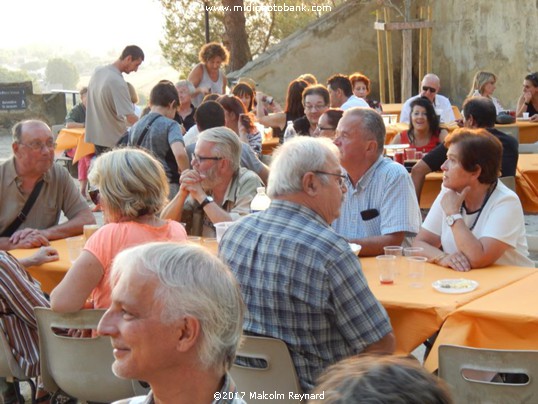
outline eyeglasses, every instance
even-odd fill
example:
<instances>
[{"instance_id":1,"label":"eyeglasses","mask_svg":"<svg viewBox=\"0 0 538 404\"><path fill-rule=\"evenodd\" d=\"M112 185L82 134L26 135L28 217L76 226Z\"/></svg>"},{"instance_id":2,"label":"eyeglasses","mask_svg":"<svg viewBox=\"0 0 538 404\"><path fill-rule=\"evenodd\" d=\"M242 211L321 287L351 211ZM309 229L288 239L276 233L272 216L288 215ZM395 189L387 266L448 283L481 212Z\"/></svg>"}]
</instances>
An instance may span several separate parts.
<instances>
[{"instance_id":1,"label":"eyeglasses","mask_svg":"<svg viewBox=\"0 0 538 404\"><path fill-rule=\"evenodd\" d=\"M36 151L42 150L43 148L48 149L55 149L56 145L55 141L50 140L45 143L37 142L32 142L27 144L23 143L18 143L24 146L28 147L33 150Z\"/></svg>"},{"instance_id":2,"label":"eyeglasses","mask_svg":"<svg viewBox=\"0 0 538 404\"><path fill-rule=\"evenodd\" d=\"M336 130L336 128L328 127L322 127L318 125L317 128L320 131L330 131L328 130L332 131Z\"/></svg>"},{"instance_id":3,"label":"eyeglasses","mask_svg":"<svg viewBox=\"0 0 538 404\"><path fill-rule=\"evenodd\" d=\"M200 156L194 153L193 152L192 159L192 160L197 162L200 163L207 160L218 161L223 159L223 157L206 157Z\"/></svg>"},{"instance_id":4,"label":"eyeglasses","mask_svg":"<svg viewBox=\"0 0 538 404\"><path fill-rule=\"evenodd\" d=\"M318 111L322 110L328 106L326 104L322 104L312 105L308 104L304 106L305 111L306 110L312 111L314 110Z\"/></svg>"},{"instance_id":5,"label":"eyeglasses","mask_svg":"<svg viewBox=\"0 0 538 404\"><path fill-rule=\"evenodd\" d=\"M91 201L96 205L98 205L100 202L100 193L98 188L92 188L94 189L90 189L89 192L88 191Z\"/></svg>"},{"instance_id":6,"label":"eyeglasses","mask_svg":"<svg viewBox=\"0 0 538 404\"><path fill-rule=\"evenodd\" d=\"M425 92L429 92L428 91L432 93L436 93L437 91L438 90L432 87L426 86L422 86L422 90Z\"/></svg>"},{"instance_id":7,"label":"eyeglasses","mask_svg":"<svg viewBox=\"0 0 538 404\"><path fill-rule=\"evenodd\" d=\"M342 186L346 177L347 176L343 174L324 172L326 171L322 171L316 170L318 171L313 171L314 174L327 175L332 176L339 177L338 180L339 185Z\"/></svg>"}]
</instances>

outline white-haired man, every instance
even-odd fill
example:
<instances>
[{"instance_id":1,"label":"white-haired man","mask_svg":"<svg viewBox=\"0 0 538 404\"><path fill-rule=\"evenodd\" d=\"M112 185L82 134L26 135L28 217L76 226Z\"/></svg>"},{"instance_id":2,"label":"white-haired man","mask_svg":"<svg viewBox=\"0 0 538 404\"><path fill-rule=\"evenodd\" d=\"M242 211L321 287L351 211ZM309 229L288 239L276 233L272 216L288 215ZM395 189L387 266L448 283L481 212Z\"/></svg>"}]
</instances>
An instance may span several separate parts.
<instances>
[{"instance_id":1,"label":"white-haired man","mask_svg":"<svg viewBox=\"0 0 538 404\"><path fill-rule=\"evenodd\" d=\"M189 404L194 403L244 403L227 373L232 364L241 338L244 309L238 284L229 269L215 256L201 247L195 245L168 243L151 243L123 251L115 259L113 269L114 286L112 292L112 303L99 323L98 334L111 337L115 360L111 368L115 375L122 378L144 380L151 386L151 393L141 400L137 398L131 399L131 403Z\"/></svg>"},{"instance_id":2,"label":"white-haired man","mask_svg":"<svg viewBox=\"0 0 538 404\"><path fill-rule=\"evenodd\" d=\"M7 250L22 248L31 248L48 245L49 241L74 236L82 233L83 225L95 223L95 219L66 169L54 163L54 139L50 128L41 120L28 120L17 123L12 130L13 141L12 145L13 157L0 164L0 250ZM61 211L69 219L59 225Z\"/></svg>"},{"instance_id":3,"label":"white-haired man","mask_svg":"<svg viewBox=\"0 0 538 404\"><path fill-rule=\"evenodd\" d=\"M183 135L187 131L192 127L196 125L196 122L194 117L196 109L192 103L191 93L194 93L196 90L194 86L190 81L186 80L179 80L175 85L178 93L179 99L179 103L174 119L177 122L182 126L184 130Z\"/></svg>"},{"instance_id":4,"label":"white-haired man","mask_svg":"<svg viewBox=\"0 0 538 404\"><path fill-rule=\"evenodd\" d=\"M440 80L438 76L432 73L427 73L422 80L420 92L419 94L408 99L403 105L400 116L400 122L408 123L410 122L411 102L420 97L426 97L431 101L437 113L440 117L440 122L445 123L449 123L455 121L455 118L450 100L446 97L439 94L441 87Z\"/></svg>"},{"instance_id":5,"label":"white-haired man","mask_svg":"<svg viewBox=\"0 0 538 404\"><path fill-rule=\"evenodd\" d=\"M282 339L288 346L303 390L308 392L323 369L343 358L365 352L392 352L394 348L394 336L385 310L371 293L361 269L361 265L345 240L330 228L330 224L339 216L343 195L346 190L336 148L328 139L300 137L286 143L275 152L267 191L272 200L269 209L244 218L226 231L219 246L219 254L236 275L248 310L243 328L246 333Z\"/></svg>"},{"instance_id":6,"label":"white-haired man","mask_svg":"<svg viewBox=\"0 0 538 404\"><path fill-rule=\"evenodd\" d=\"M187 223L187 229L190 234L215 237L214 223L236 220L250 212L250 203L256 194L257 187L264 186L257 174L245 168L240 167L240 160L242 147L238 136L231 130L225 127L215 127L201 133L195 147L192 160L193 169L182 171L180 179L181 186L178 193L163 210L161 217Z\"/></svg>"}]
</instances>

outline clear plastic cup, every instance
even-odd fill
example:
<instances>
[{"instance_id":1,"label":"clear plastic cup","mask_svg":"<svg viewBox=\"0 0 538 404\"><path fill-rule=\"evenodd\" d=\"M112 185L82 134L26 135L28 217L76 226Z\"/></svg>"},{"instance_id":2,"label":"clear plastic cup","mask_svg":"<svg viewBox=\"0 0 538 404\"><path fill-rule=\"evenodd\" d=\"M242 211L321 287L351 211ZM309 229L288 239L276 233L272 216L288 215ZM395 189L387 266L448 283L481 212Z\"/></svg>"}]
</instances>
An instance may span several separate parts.
<instances>
[{"instance_id":1,"label":"clear plastic cup","mask_svg":"<svg viewBox=\"0 0 538 404\"><path fill-rule=\"evenodd\" d=\"M77 236L75 237L71 237L66 239L67 246L69 259L70 259L71 263L74 263L79 256L83 248L85 241L85 240L84 236Z\"/></svg>"},{"instance_id":2,"label":"clear plastic cup","mask_svg":"<svg viewBox=\"0 0 538 404\"><path fill-rule=\"evenodd\" d=\"M219 243L221 239L227 229L234 224L233 220L228 222L222 222L216 223L214 224L216 231L216 239Z\"/></svg>"},{"instance_id":3,"label":"clear plastic cup","mask_svg":"<svg viewBox=\"0 0 538 404\"><path fill-rule=\"evenodd\" d=\"M406 258L408 265L408 276L410 280L409 286L416 288L422 288L423 284L425 272L425 265L427 261L427 257L413 256L407 256Z\"/></svg>"},{"instance_id":4,"label":"clear plastic cup","mask_svg":"<svg viewBox=\"0 0 538 404\"><path fill-rule=\"evenodd\" d=\"M377 264L379 275L380 283L384 285L390 285L394 284L395 276L395 268L396 256L392 255L381 255L376 257Z\"/></svg>"}]
</instances>

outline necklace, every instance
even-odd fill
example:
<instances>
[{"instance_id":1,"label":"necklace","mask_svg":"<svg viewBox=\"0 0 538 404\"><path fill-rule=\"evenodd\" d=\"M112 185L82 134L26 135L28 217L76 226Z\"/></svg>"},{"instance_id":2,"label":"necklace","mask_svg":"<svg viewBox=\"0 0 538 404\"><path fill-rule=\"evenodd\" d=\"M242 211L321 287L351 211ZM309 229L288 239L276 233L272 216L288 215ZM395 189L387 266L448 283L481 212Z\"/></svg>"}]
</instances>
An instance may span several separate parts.
<instances>
[{"instance_id":1,"label":"necklace","mask_svg":"<svg viewBox=\"0 0 538 404\"><path fill-rule=\"evenodd\" d=\"M467 208L465 206L465 202L463 202L461 207L460 208L460 214L463 214L464 209L466 213L466 214L473 213L471 214L478 213L474 221L469 229L471 231L473 230L477 223L480 216L490 197L496 188L497 182L494 182L489 188L485 198L481 206L477 211L473 212L467 212Z\"/></svg>"}]
</instances>

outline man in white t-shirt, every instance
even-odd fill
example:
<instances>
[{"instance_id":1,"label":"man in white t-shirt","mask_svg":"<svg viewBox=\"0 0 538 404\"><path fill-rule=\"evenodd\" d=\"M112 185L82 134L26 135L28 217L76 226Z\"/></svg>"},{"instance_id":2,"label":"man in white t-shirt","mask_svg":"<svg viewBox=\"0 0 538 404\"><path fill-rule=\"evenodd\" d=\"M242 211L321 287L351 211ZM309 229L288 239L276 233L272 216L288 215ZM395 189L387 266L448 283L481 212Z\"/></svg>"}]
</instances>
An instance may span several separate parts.
<instances>
[{"instance_id":1,"label":"man in white t-shirt","mask_svg":"<svg viewBox=\"0 0 538 404\"><path fill-rule=\"evenodd\" d=\"M330 96L330 106L333 108L339 108L343 110L346 110L353 107L364 107L369 108L369 104L365 100L354 95L351 82L347 76L341 74L337 74L330 77L327 82L327 86Z\"/></svg>"},{"instance_id":2,"label":"man in white t-shirt","mask_svg":"<svg viewBox=\"0 0 538 404\"><path fill-rule=\"evenodd\" d=\"M421 83L420 92L419 94L408 99L403 105L400 116L400 122L409 123L411 110L410 106L411 102L420 97L427 97L433 104L437 114L440 118L440 123L449 123L455 121L455 118L450 100L446 97L439 94L440 88L441 90L440 80L438 76L432 73L428 73L424 77Z\"/></svg>"}]
</instances>

